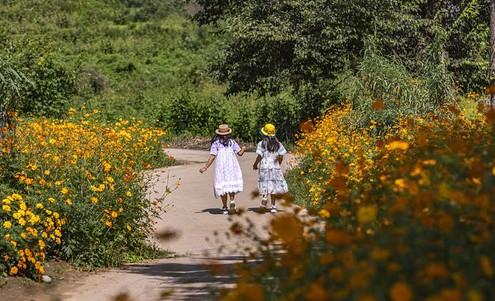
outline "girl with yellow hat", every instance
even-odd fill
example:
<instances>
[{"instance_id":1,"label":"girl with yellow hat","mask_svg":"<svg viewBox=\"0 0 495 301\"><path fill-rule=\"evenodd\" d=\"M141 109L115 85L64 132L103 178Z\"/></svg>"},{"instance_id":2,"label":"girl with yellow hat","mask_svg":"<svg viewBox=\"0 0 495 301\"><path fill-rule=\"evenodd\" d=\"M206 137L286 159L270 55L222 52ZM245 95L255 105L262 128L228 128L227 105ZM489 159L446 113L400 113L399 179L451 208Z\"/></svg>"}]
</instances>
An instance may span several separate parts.
<instances>
[{"instance_id":1,"label":"girl with yellow hat","mask_svg":"<svg viewBox=\"0 0 495 301\"><path fill-rule=\"evenodd\" d=\"M281 165L284 156L288 153L280 141L276 137L276 127L272 124L268 123L260 130L264 138L258 143L256 152L258 155L253 165L253 170L259 170L259 174L258 185L259 191L262 196L261 207L262 211L266 209L269 195L271 199L271 207L270 211L273 213L277 213L276 202L276 195L284 194L288 192L288 186L282 172Z\"/></svg>"}]
</instances>

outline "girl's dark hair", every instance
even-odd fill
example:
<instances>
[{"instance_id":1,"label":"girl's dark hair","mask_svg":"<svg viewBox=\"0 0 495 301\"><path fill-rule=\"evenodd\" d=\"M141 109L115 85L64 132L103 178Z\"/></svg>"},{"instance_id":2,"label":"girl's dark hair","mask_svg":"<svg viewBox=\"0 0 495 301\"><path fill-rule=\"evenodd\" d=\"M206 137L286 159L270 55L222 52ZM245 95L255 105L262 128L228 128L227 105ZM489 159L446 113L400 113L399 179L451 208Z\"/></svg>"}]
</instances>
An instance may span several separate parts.
<instances>
[{"instance_id":1,"label":"girl's dark hair","mask_svg":"<svg viewBox=\"0 0 495 301\"><path fill-rule=\"evenodd\" d=\"M270 152L276 152L278 151L280 147L280 143L278 139L276 137L272 137L266 136L263 139L263 147Z\"/></svg>"},{"instance_id":2,"label":"girl's dark hair","mask_svg":"<svg viewBox=\"0 0 495 301\"><path fill-rule=\"evenodd\" d=\"M218 140L220 143L226 147L228 147L230 144L232 140L232 136L230 134L226 135L221 135L215 134L211 141L211 144Z\"/></svg>"}]
</instances>

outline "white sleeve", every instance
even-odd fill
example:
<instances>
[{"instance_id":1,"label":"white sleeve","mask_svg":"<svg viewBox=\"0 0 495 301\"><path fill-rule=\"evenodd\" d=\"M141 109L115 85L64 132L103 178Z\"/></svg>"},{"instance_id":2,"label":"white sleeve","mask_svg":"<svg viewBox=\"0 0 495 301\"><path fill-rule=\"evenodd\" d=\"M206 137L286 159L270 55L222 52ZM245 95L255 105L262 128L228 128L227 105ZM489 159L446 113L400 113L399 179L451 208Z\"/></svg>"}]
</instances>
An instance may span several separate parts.
<instances>
[{"instance_id":1,"label":"white sleeve","mask_svg":"<svg viewBox=\"0 0 495 301\"><path fill-rule=\"evenodd\" d=\"M281 157L282 156L287 154L287 150L285 148L282 144L283 143L280 143L280 147L278 151L278 153Z\"/></svg>"},{"instance_id":2,"label":"white sleeve","mask_svg":"<svg viewBox=\"0 0 495 301\"><path fill-rule=\"evenodd\" d=\"M257 146L256 152L258 155L263 156L264 151L263 144L263 143L264 142L260 141Z\"/></svg>"}]
</instances>

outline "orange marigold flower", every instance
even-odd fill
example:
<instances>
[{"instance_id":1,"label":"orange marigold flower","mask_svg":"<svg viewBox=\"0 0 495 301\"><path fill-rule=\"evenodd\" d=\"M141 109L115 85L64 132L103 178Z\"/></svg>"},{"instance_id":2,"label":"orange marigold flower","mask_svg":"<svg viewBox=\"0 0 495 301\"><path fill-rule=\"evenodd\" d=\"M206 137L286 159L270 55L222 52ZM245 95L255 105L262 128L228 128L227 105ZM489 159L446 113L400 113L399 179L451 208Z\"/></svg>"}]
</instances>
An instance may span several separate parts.
<instances>
[{"instance_id":1,"label":"orange marigold flower","mask_svg":"<svg viewBox=\"0 0 495 301\"><path fill-rule=\"evenodd\" d=\"M413 299L413 294L411 288L407 284L400 282L396 282L391 288L389 292L389 294L391 301L412 301Z\"/></svg>"}]
</instances>

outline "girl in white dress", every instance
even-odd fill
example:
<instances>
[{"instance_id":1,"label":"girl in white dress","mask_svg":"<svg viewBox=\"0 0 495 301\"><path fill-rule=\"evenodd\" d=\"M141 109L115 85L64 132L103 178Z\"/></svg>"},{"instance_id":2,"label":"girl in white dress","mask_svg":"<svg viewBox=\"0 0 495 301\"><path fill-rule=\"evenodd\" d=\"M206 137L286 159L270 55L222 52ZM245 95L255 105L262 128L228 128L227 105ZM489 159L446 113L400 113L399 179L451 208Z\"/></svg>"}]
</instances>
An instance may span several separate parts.
<instances>
[{"instance_id":1,"label":"girl in white dress","mask_svg":"<svg viewBox=\"0 0 495 301\"><path fill-rule=\"evenodd\" d=\"M263 140L259 142L256 151L258 155L253 165L254 170L259 170L259 176L258 185L259 191L262 196L261 209L265 210L266 208L269 194L271 197L271 213L277 213L276 202L276 196L287 193L288 191L288 186L282 171L281 164L283 160L283 156L287 154L287 152L283 145L279 142L275 135L276 131L274 124L266 124L260 132L264 135Z\"/></svg>"},{"instance_id":2,"label":"girl in white dress","mask_svg":"<svg viewBox=\"0 0 495 301\"><path fill-rule=\"evenodd\" d=\"M216 134L212 140L210 151L210 156L205 166L199 170L204 173L216 159L214 182L214 194L215 198L221 197L223 205L222 210L223 214L228 214L227 201L230 197L230 212L235 213L235 195L238 193L243 191L243 179L241 169L236 155L242 156L245 151L244 147L241 148L237 142L231 137L232 129L230 129L228 125L222 124L215 131Z\"/></svg>"}]
</instances>

